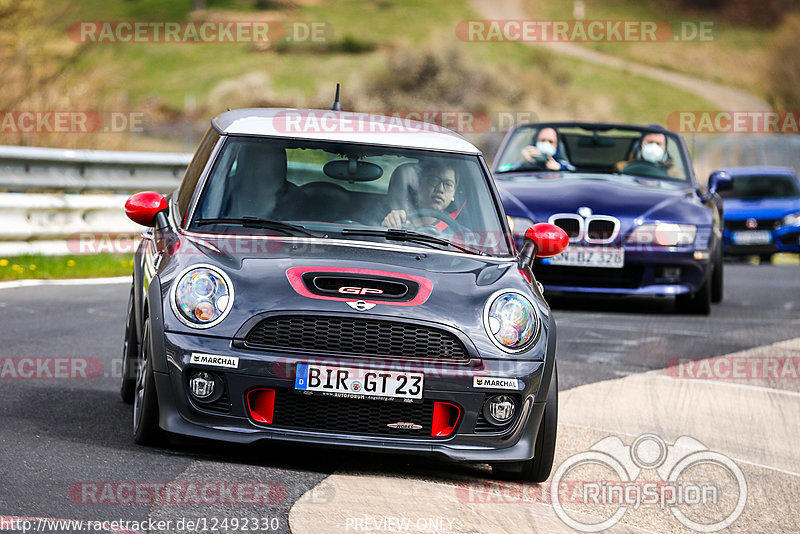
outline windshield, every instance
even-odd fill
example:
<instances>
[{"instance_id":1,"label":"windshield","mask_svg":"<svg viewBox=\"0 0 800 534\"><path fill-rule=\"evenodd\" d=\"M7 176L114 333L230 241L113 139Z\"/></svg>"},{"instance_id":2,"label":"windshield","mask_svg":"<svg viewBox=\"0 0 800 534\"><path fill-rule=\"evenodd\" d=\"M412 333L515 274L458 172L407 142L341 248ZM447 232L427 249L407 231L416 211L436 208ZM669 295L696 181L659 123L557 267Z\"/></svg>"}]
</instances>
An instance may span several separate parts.
<instances>
[{"instance_id":1,"label":"windshield","mask_svg":"<svg viewBox=\"0 0 800 534\"><path fill-rule=\"evenodd\" d=\"M643 131L636 129L617 128L600 130L593 130L575 126L552 126L544 124L538 124L521 127L515 130L498 159L495 174L518 172L540 172L552 175L553 171L568 173L572 172L627 175L683 182L687 181L686 165L676 136L666 131Z\"/></svg>"},{"instance_id":2,"label":"windshield","mask_svg":"<svg viewBox=\"0 0 800 534\"><path fill-rule=\"evenodd\" d=\"M735 175L733 183L733 188L729 190L720 191L720 195L724 198L795 198L800 196L796 183L789 175Z\"/></svg>"},{"instance_id":3,"label":"windshield","mask_svg":"<svg viewBox=\"0 0 800 534\"><path fill-rule=\"evenodd\" d=\"M500 217L478 157L430 151L303 140L233 137L227 140L206 183L189 227L195 231L225 233L271 234L308 236L309 232L320 237L382 241L389 239L448 250L464 250L497 255L510 254Z\"/></svg>"}]
</instances>

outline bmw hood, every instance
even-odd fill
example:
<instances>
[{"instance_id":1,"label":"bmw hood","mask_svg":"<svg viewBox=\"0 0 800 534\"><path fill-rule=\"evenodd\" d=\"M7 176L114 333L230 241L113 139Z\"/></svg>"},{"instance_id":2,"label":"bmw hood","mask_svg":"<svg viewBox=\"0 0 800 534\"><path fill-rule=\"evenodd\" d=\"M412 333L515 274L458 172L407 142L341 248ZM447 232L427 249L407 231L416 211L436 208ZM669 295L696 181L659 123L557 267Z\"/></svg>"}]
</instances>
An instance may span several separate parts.
<instances>
[{"instance_id":1,"label":"bmw hood","mask_svg":"<svg viewBox=\"0 0 800 534\"><path fill-rule=\"evenodd\" d=\"M496 181L508 214L512 216L526 216L537 222L547 221L553 213L576 213L580 207L589 207L595 215L610 215L618 218L622 221L638 219L654 221L680 222L698 225L711 225L711 214L702 205L694 190L687 185L644 179L623 175L559 175L557 179L535 178L526 178ZM523 205L527 213L520 211Z\"/></svg>"}]
</instances>

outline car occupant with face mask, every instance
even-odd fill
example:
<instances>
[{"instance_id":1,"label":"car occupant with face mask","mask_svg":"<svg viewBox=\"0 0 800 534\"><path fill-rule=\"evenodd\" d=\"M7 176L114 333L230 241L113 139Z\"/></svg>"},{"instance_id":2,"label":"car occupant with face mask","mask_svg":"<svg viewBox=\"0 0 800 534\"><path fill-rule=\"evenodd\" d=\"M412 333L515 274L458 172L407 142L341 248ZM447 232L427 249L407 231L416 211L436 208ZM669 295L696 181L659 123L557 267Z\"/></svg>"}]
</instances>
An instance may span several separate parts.
<instances>
[{"instance_id":1,"label":"car occupant with face mask","mask_svg":"<svg viewBox=\"0 0 800 534\"><path fill-rule=\"evenodd\" d=\"M676 168L674 163L667 150L667 140L665 134L651 132L643 135L638 152L634 152L633 157L628 161L617 164L624 173L626 166L637 161L645 161L661 169L671 176L683 178L683 174Z\"/></svg>"},{"instance_id":2,"label":"car occupant with face mask","mask_svg":"<svg viewBox=\"0 0 800 534\"><path fill-rule=\"evenodd\" d=\"M562 170L574 171L575 167L568 162L559 152L558 134L554 128L548 127L541 129L536 137L536 141L535 145L530 145L523 148L521 152L524 162L542 165L547 169L555 171Z\"/></svg>"}]
</instances>

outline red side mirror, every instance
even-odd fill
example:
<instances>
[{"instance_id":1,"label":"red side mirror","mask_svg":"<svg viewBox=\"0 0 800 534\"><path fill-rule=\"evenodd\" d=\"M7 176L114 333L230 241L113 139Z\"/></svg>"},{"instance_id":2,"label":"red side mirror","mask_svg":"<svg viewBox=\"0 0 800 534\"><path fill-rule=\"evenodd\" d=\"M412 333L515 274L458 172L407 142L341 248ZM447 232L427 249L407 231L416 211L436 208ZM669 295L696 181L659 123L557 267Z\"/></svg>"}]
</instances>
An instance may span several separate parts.
<instances>
[{"instance_id":1,"label":"red side mirror","mask_svg":"<svg viewBox=\"0 0 800 534\"><path fill-rule=\"evenodd\" d=\"M565 231L559 227L548 223L538 223L528 228L525 234L526 239L530 239L536 244L537 248L536 257L550 257L558 255L566 249L569 243L569 238Z\"/></svg>"},{"instance_id":2,"label":"red side mirror","mask_svg":"<svg viewBox=\"0 0 800 534\"><path fill-rule=\"evenodd\" d=\"M133 195L125 202L125 211L127 216L133 221L144 226L153 226L156 214L168 208L167 200L161 194L151 191L144 191Z\"/></svg>"}]
</instances>

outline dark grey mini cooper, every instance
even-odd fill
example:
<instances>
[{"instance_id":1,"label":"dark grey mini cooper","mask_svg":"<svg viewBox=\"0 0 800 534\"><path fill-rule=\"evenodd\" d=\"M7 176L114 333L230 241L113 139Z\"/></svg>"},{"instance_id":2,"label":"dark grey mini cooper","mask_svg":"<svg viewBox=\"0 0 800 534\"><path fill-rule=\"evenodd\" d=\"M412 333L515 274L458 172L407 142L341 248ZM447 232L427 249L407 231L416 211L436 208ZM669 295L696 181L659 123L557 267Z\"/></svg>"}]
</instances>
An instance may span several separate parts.
<instances>
[{"instance_id":1,"label":"dark grey mini cooper","mask_svg":"<svg viewBox=\"0 0 800 534\"><path fill-rule=\"evenodd\" d=\"M532 258L558 255L568 244L564 231L547 223L530 227L522 250L516 252L509 226L489 171L479 151L460 136L428 124L363 114L311 110L251 109L225 112L213 120L179 188L166 198L150 191L132 195L125 207L130 218L148 227L136 254L126 330L122 398L134 404L134 434L137 444L161 444L170 433L240 443L276 440L340 447L426 454L461 461L491 463L498 474L541 482L550 474L555 444L557 415L556 326L531 270Z\"/></svg>"}]
</instances>

